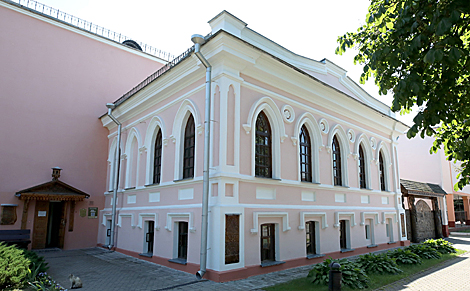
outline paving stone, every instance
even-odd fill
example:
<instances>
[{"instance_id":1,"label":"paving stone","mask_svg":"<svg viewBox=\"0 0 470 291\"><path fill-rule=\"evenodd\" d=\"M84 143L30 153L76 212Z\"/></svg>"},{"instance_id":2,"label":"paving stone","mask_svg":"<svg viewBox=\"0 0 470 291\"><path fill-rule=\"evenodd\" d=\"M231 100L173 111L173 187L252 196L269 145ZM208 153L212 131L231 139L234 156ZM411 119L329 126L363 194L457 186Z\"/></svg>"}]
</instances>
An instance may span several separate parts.
<instances>
[{"instance_id":1,"label":"paving stone","mask_svg":"<svg viewBox=\"0 0 470 291\"><path fill-rule=\"evenodd\" d=\"M305 277L312 266L304 266L292 269L247 278L242 280L220 283L205 280L197 281L194 275L155 264L119 253L100 248L88 248L90 249L71 250L63 251L59 249L40 251L40 255L44 256L49 264L49 274L60 284L66 288L71 287L68 278L70 273L79 276L83 282L83 287L80 291L94 290L107 291L126 290L153 291L165 289L170 290L189 290L193 291L204 290L213 291L255 290L281 283L297 278ZM387 291L404 290L470 290L470 280L466 280L470 269L470 253L447 262L441 265L393 284L382 289ZM470 237L453 237L449 239L457 248L470 251Z\"/></svg>"}]
</instances>

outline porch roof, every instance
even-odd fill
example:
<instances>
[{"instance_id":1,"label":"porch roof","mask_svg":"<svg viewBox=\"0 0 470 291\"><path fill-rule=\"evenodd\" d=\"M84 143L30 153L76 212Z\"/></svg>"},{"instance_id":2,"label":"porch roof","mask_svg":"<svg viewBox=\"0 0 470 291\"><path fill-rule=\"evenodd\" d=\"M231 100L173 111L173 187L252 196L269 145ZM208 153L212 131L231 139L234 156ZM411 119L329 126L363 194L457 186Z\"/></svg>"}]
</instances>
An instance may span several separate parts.
<instances>
[{"instance_id":1,"label":"porch roof","mask_svg":"<svg viewBox=\"0 0 470 291\"><path fill-rule=\"evenodd\" d=\"M22 200L30 199L35 200L45 200L76 201L80 201L90 197L90 195L63 182L58 180L54 180L45 183L22 190L16 192L15 196Z\"/></svg>"},{"instance_id":2,"label":"porch roof","mask_svg":"<svg viewBox=\"0 0 470 291\"><path fill-rule=\"evenodd\" d=\"M442 197L447 194L440 186L436 184L426 183L408 180L400 179L401 189L403 194L408 195L438 197Z\"/></svg>"}]
</instances>

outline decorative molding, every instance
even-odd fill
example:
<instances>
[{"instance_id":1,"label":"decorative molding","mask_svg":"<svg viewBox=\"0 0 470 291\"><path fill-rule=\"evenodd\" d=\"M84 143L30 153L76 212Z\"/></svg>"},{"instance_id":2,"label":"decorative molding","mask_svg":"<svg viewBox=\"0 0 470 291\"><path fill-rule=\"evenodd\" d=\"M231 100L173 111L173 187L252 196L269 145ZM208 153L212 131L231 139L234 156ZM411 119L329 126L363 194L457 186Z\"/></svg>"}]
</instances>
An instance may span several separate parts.
<instances>
[{"instance_id":1,"label":"decorative molding","mask_svg":"<svg viewBox=\"0 0 470 291\"><path fill-rule=\"evenodd\" d=\"M169 139L174 143L176 143L176 139L174 135L170 135Z\"/></svg>"},{"instance_id":2,"label":"decorative molding","mask_svg":"<svg viewBox=\"0 0 470 291\"><path fill-rule=\"evenodd\" d=\"M112 213L103 213L102 216L102 225L105 226L106 226L106 216L112 216ZM102 210L101 210L99 211L104 211Z\"/></svg>"},{"instance_id":3,"label":"decorative molding","mask_svg":"<svg viewBox=\"0 0 470 291\"><path fill-rule=\"evenodd\" d=\"M319 122L319 125L320 129L323 134L328 134L329 130L329 125L326 119L322 118Z\"/></svg>"},{"instance_id":4,"label":"decorative molding","mask_svg":"<svg viewBox=\"0 0 470 291\"><path fill-rule=\"evenodd\" d=\"M126 155L125 153L121 155L121 160L123 160L127 159L128 155L127 157L127 153Z\"/></svg>"},{"instance_id":5,"label":"decorative molding","mask_svg":"<svg viewBox=\"0 0 470 291\"><path fill-rule=\"evenodd\" d=\"M342 216L349 216L351 221L350 222L350 226L353 227L356 225L355 220L355 213L353 212L335 212L335 222L334 227L338 227L340 226L339 217Z\"/></svg>"},{"instance_id":6,"label":"decorative molding","mask_svg":"<svg viewBox=\"0 0 470 291\"><path fill-rule=\"evenodd\" d=\"M143 146L138 149L140 154L144 153L142 152L147 152L147 148L145 145Z\"/></svg>"},{"instance_id":7,"label":"decorative molding","mask_svg":"<svg viewBox=\"0 0 470 291\"><path fill-rule=\"evenodd\" d=\"M395 221L393 222L398 223L397 213L395 212L382 212L382 224L385 224L386 222L386 216L389 215L393 215L395 219Z\"/></svg>"},{"instance_id":8,"label":"decorative molding","mask_svg":"<svg viewBox=\"0 0 470 291\"><path fill-rule=\"evenodd\" d=\"M282 218L283 230L284 232L289 230L291 229L289 226L288 221L288 212L277 212L273 211L275 212L253 212L253 229L251 229L251 233L254 234L258 233L259 227L258 228L258 223L259 217L280 217Z\"/></svg>"},{"instance_id":9,"label":"decorative molding","mask_svg":"<svg viewBox=\"0 0 470 291\"><path fill-rule=\"evenodd\" d=\"M370 144L372 149L375 150L377 147L377 142L375 138L373 137L371 137L370 140Z\"/></svg>"},{"instance_id":10,"label":"decorative molding","mask_svg":"<svg viewBox=\"0 0 470 291\"><path fill-rule=\"evenodd\" d=\"M360 224L361 226L365 225L365 216L368 215L373 215L375 219L375 223L376 225L380 223L379 220L379 213L377 212L361 212L361 220Z\"/></svg>"},{"instance_id":11,"label":"decorative molding","mask_svg":"<svg viewBox=\"0 0 470 291\"><path fill-rule=\"evenodd\" d=\"M163 138L163 140L162 141L164 146L167 146L168 144L168 138Z\"/></svg>"},{"instance_id":12,"label":"decorative molding","mask_svg":"<svg viewBox=\"0 0 470 291\"><path fill-rule=\"evenodd\" d=\"M351 129L350 129L347 131L347 135L350 142L353 143L355 142L356 136L355 132Z\"/></svg>"},{"instance_id":13,"label":"decorative molding","mask_svg":"<svg viewBox=\"0 0 470 291\"><path fill-rule=\"evenodd\" d=\"M193 219L193 214L192 212L188 212L186 213L167 213L167 217L165 229L171 232L172 230L172 220L177 218L182 219L188 218L189 230L194 233L196 230L194 226Z\"/></svg>"},{"instance_id":14,"label":"decorative molding","mask_svg":"<svg viewBox=\"0 0 470 291\"><path fill-rule=\"evenodd\" d=\"M295 119L295 112L292 106L286 104L282 107L281 111L283 118L284 122L291 124Z\"/></svg>"},{"instance_id":15,"label":"decorative molding","mask_svg":"<svg viewBox=\"0 0 470 291\"><path fill-rule=\"evenodd\" d=\"M130 217L131 219L131 227L134 228L135 228L134 219L134 214L132 213L120 213L119 215L118 222L117 226L120 227L122 227L122 217Z\"/></svg>"},{"instance_id":16,"label":"decorative molding","mask_svg":"<svg viewBox=\"0 0 470 291\"><path fill-rule=\"evenodd\" d=\"M139 213L139 219L137 227L141 229L143 228L143 217L153 217L154 219L155 224L154 225L155 230L159 230L160 229L158 221L158 213Z\"/></svg>"},{"instance_id":17,"label":"decorative molding","mask_svg":"<svg viewBox=\"0 0 470 291\"><path fill-rule=\"evenodd\" d=\"M300 230L306 229L305 228L305 217L307 216L320 217L321 219L322 229L324 229L328 227L327 220L326 212L311 212L307 211L305 212L300 212L300 224L298 228Z\"/></svg>"}]
</instances>

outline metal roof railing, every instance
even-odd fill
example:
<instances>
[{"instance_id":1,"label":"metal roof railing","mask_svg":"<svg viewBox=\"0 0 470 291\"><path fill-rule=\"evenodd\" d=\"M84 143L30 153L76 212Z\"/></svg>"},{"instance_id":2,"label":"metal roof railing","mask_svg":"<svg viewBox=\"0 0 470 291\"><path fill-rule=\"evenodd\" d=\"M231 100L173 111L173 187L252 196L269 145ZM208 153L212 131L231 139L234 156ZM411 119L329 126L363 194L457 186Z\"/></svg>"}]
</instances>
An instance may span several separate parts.
<instances>
[{"instance_id":1,"label":"metal roof railing","mask_svg":"<svg viewBox=\"0 0 470 291\"><path fill-rule=\"evenodd\" d=\"M33 0L0 0L5 2L14 4L32 11L45 15L94 34L98 35L116 42L121 43L127 40L134 40L117 32L115 32L110 30L74 16L59 10L43 4ZM143 52L147 53L168 61L175 58L175 56L169 53L143 43L136 41L141 47Z\"/></svg>"}]
</instances>

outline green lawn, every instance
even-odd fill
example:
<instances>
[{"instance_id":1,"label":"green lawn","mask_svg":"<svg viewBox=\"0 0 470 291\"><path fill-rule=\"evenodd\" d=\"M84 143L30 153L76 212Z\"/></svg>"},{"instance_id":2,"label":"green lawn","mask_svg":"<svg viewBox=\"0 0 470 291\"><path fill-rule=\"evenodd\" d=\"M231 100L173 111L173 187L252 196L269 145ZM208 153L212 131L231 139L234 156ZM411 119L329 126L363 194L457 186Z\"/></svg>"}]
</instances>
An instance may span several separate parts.
<instances>
[{"instance_id":1,"label":"green lawn","mask_svg":"<svg viewBox=\"0 0 470 291\"><path fill-rule=\"evenodd\" d=\"M443 262L450 259L454 258L466 252L462 250L457 250L457 253L453 254L448 254L442 255L440 259L423 260L423 263L420 265L398 265L403 272L403 273L396 275L369 275L371 282L369 290L373 290L409 276L421 271L425 270L433 266ZM281 284L266 288L263 290L273 291L296 290L310 290L327 291L329 286L324 285L320 285L312 284L310 278L300 278ZM346 286L342 286L342 290L358 290L347 288Z\"/></svg>"},{"instance_id":2,"label":"green lawn","mask_svg":"<svg viewBox=\"0 0 470 291\"><path fill-rule=\"evenodd\" d=\"M456 232L470 233L470 229L466 229L468 230L461 230L460 232L460 230Z\"/></svg>"}]
</instances>

